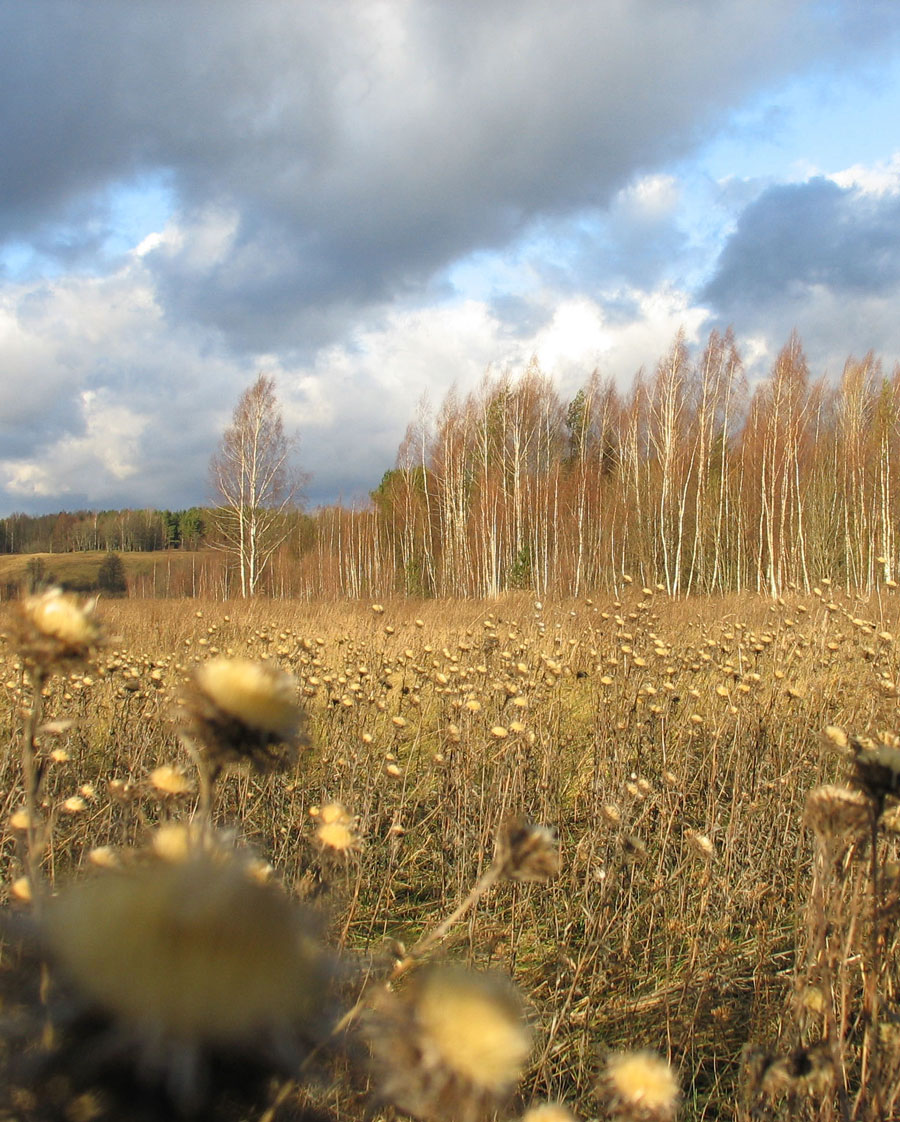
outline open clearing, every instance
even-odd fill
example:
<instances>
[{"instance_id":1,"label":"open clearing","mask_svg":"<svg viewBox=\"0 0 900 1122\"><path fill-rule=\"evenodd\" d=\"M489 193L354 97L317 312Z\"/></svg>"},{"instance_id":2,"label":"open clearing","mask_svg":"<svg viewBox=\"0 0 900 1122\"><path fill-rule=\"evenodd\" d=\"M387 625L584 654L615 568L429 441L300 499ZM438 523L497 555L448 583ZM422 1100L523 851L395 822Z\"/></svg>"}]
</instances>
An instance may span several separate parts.
<instances>
[{"instance_id":1,"label":"open clearing","mask_svg":"<svg viewBox=\"0 0 900 1122\"><path fill-rule=\"evenodd\" d=\"M44 766L41 815L51 827L43 857L45 876L59 884L105 857L143 845L153 826L192 815L197 777L173 729L174 702L193 664L216 654L269 660L298 677L313 741L292 772L261 776L237 769L222 780L216 821L235 830L291 891L325 909L332 943L362 962L411 943L459 904L490 863L496 839L511 818L556 828L562 869L549 883L501 882L452 927L435 954L512 974L534 1020L536 1045L520 1090L523 1103L564 1098L581 1117L596 1115L595 1083L606 1050L648 1047L671 1059L683 1086L685 1117L734 1117L743 1044L791 1050L823 1038L833 1000L852 1008L864 984L863 969L842 976L843 990L806 1003L816 952L809 911L815 843L802 821L810 789L848 776L848 760L821 735L831 725L860 734L896 727L900 594L890 589L864 604L828 586L778 603L750 597L675 601L632 583L618 602L610 598L537 604L524 594L492 602L297 603L124 600L100 604L108 642L94 664L48 679L44 720L75 719L38 737ZM10 820L24 800L18 752L30 692L10 644L0 653L0 717L9 751L0 780L4 895L23 875L23 839ZM316 843L317 808L335 802L347 809L358 842L342 853ZM327 1104L344 1117L357 1117L364 1089L330 1090ZM162 764L184 769L187 791L167 794L149 778ZM888 876L898 877L895 847L887 825L881 841ZM3 605L0 626L10 623L16 605ZM892 965L881 982L892 992L897 971ZM894 951L894 923L883 936Z\"/></svg>"}]
</instances>

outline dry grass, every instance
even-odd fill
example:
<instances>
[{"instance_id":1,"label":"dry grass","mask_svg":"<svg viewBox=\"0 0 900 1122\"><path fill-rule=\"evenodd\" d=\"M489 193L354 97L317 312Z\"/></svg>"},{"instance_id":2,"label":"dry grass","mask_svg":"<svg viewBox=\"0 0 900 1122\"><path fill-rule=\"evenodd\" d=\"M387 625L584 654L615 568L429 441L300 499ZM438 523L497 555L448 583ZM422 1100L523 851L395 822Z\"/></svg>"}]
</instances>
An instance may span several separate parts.
<instances>
[{"instance_id":1,"label":"dry grass","mask_svg":"<svg viewBox=\"0 0 900 1122\"><path fill-rule=\"evenodd\" d=\"M630 586L624 599L536 604L524 595L489 603L387 602L382 613L360 604L112 602L101 613L112 642L92 667L48 679L43 719L74 719L38 733L42 817L49 827L41 864L51 884L144 842L153 826L192 814L197 784L172 722L174 699L195 662L215 654L270 659L297 676L310 717L312 744L291 774L259 776L239 769L219 781L217 824L233 827L296 895L325 907L332 943L365 964L400 957L461 902L491 866L496 839L511 818L554 826L559 834L563 868L549 884L506 879L478 898L441 941L440 956L510 974L526 997L537 1043L519 1093L523 1103L565 1100L581 1118L597 1115L597 1083L607 1054L647 1048L670 1058L683 1086L683 1117L737 1117L742 1047L749 1042L775 1056L815 1042L818 1030L808 1010L798 1019L798 993L809 988L808 965L829 887L803 816L809 789L847 774L847 761L821 737L830 724L860 732L897 727L900 599L861 604L829 591L776 603L749 598L671 602L656 591ZM31 702L15 652L7 648L0 663L0 720L9 749L1 774L3 894L17 908L13 887L27 872L22 833L12 821L25 800L18 747ZM359 1117L362 1091L334 1084L314 1092L340 1118ZM319 841L320 807L332 804L353 842L332 850ZM188 793L173 793L149 777L164 764L179 767L190 780ZM866 888L838 883L846 917ZM846 1004L865 988L864 970L844 979ZM811 878L817 868L818 911L810 918ZM889 838L881 853L886 863L896 858ZM296 1096L282 1094L285 1117Z\"/></svg>"},{"instance_id":2,"label":"dry grass","mask_svg":"<svg viewBox=\"0 0 900 1122\"><path fill-rule=\"evenodd\" d=\"M79 550L74 552L54 553L10 554L0 555L0 589L12 588L27 589L30 583L30 573L35 565L40 566L46 580L51 580L75 589L88 589L96 587L100 569L107 555L106 551ZM160 596L166 595L170 585L174 593L180 587L190 591L192 571L212 562L220 563L222 554L209 548L193 551L172 549L148 552L126 551L119 554L129 586L140 596L142 588L149 597L156 590Z\"/></svg>"}]
</instances>

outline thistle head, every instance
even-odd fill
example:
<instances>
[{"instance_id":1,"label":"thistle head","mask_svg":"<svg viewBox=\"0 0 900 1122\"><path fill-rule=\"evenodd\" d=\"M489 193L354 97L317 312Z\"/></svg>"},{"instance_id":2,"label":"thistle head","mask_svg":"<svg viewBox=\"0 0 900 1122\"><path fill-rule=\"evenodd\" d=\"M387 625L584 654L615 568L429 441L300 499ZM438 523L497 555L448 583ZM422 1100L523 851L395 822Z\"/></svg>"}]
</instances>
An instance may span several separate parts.
<instances>
[{"instance_id":1,"label":"thistle head","mask_svg":"<svg viewBox=\"0 0 900 1122\"><path fill-rule=\"evenodd\" d=\"M379 1098L420 1119L472 1122L495 1109L510 1094L521 1076L532 1045L532 1036L523 1016L521 1001L510 983L503 976L444 966L427 969L399 997L391 996L377 1012L369 1031Z\"/></svg>"},{"instance_id":2,"label":"thistle head","mask_svg":"<svg viewBox=\"0 0 900 1122\"><path fill-rule=\"evenodd\" d=\"M207 762L216 767L246 760L262 772L293 763L299 748L309 744L306 717L298 702L298 684L294 677L275 666L242 658L216 657L198 666L183 697L183 730Z\"/></svg>"},{"instance_id":3,"label":"thistle head","mask_svg":"<svg viewBox=\"0 0 900 1122\"><path fill-rule=\"evenodd\" d=\"M611 1116L632 1122L670 1122L676 1115L681 1096L677 1078L670 1065L658 1055L650 1051L614 1053L607 1062L600 1082L600 1093Z\"/></svg>"},{"instance_id":4,"label":"thistle head","mask_svg":"<svg viewBox=\"0 0 900 1122\"><path fill-rule=\"evenodd\" d=\"M95 600L83 602L59 588L53 587L22 599L13 627L13 640L25 663L46 673L85 661L94 653L101 640L101 629L94 616Z\"/></svg>"}]
</instances>

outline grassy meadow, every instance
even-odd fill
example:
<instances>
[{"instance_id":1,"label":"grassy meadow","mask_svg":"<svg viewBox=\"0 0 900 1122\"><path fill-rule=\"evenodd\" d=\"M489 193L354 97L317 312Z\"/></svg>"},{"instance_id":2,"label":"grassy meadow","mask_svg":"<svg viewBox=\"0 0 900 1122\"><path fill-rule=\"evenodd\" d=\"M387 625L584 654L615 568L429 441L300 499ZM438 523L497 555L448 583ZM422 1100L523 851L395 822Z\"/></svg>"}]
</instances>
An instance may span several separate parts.
<instances>
[{"instance_id":1,"label":"grassy meadow","mask_svg":"<svg viewBox=\"0 0 900 1122\"><path fill-rule=\"evenodd\" d=\"M615 1052L648 1049L669 1060L681 1083L681 1118L840 1118L889 1116L900 1051L891 1003L900 974L894 963L900 874L889 809L878 823L875 851L863 817L841 822L840 837L809 829L808 795L818 785L845 782L853 766L836 726L858 736L898 727L900 592L889 587L865 603L827 586L775 602L753 597L674 599L631 582L621 596L537 603L525 593L490 602L401 601L372 604L121 600L99 604L106 642L92 662L50 675L43 685L41 724L34 735L36 828L25 827L22 749L34 700L13 638L0 649L0 721L7 750L0 776L2 893L15 922L28 922L29 861L39 864L50 890L123 864L162 824L189 820L198 804L197 772L176 733L177 698L196 663L222 654L270 661L298 678L311 740L292 770L271 775L230 768L218 782L214 825L234 831L292 895L322 912L329 946L340 949L347 1003L464 903L430 942L427 957L502 971L515 981L534 1032L528 1062L504 1117L562 1101L575 1116L666 1117L645 1105L603 1107L597 1089L606 1058ZM270 1086L256 1108L209 1117L293 1118L312 1106L339 1120L363 1118L368 1102L367 1078L346 1070L341 1059L308 1084ZM546 884L509 876L482 883L512 822L552 827L558 836L560 869ZM4 1117L78 1118L68 1105L47 1106L25 1077L15 1077ZM347 828L345 844L329 845L321 825L338 815ZM24 968L10 935L2 973L8 981ZM85 1119L103 1116L103 1104L79 1091ZM3 604L0 626L14 633L16 604ZM8 1012L27 1001L6 995Z\"/></svg>"},{"instance_id":2,"label":"grassy meadow","mask_svg":"<svg viewBox=\"0 0 900 1122\"><path fill-rule=\"evenodd\" d=\"M193 550L128 551L119 555L128 583L134 595L151 597L184 594L191 595L192 584L196 584L197 570L221 560L221 553L211 549ZM78 590L96 589L98 577L107 553L99 550L81 550L71 552L0 555L0 588L28 589L30 571L37 565L45 583L55 582L65 587Z\"/></svg>"}]
</instances>

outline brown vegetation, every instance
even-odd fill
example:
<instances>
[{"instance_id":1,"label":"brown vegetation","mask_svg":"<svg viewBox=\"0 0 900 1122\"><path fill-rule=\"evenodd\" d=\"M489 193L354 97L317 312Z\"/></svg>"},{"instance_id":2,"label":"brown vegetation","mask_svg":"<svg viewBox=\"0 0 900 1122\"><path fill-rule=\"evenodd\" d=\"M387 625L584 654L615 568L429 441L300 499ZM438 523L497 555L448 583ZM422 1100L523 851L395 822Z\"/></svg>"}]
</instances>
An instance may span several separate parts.
<instances>
[{"instance_id":1,"label":"brown vegetation","mask_svg":"<svg viewBox=\"0 0 900 1122\"><path fill-rule=\"evenodd\" d=\"M2 772L4 889L11 908L27 910L38 879L58 887L110 866L128 868L149 845L184 847L186 838L153 832L197 812L197 775L177 737L173 709L196 662L223 656L268 660L297 677L312 740L288 773L228 772L218 780L212 825L234 829L293 896L324 913L330 947L344 959L345 1008L387 980L411 1005L372 1012L418 1033L396 1044L408 1065L451 1051L456 1066L374 1076L374 1092L433 1118L468 1087L456 1110L479 1112L484 1086L471 1091L471 1050L414 1005L423 964L439 958L512 976L525 998L535 1044L512 1111L563 1100L579 1118L604 1112L640 1118L670 1084L650 1057L624 1060L616 1054L651 1050L674 1065L687 1117L874 1118L896 1094L898 1047L892 1017L900 888L893 818L892 741L858 741L856 792L844 793L854 747L842 733L895 728L900 664L900 602L892 588L868 602L847 598L825 583L811 595L768 601L747 596L680 600L625 580L623 596L538 603L524 594L491 602L411 601L362 604L111 602L100 611L109 640L93 664L42 676L42 724L29 730L33 701L20 657L8 646L0 674L0 717L10 749ZM262 1117L271 1095L279 1119L312 1104L342 1119L361 1117L370 1090L339 1061L310 1084L263 1085L247 1117ZM11 1117L46 1117L52 1112L26 1075L14 1074ZM33 739L34 800L29 799L17 745ZM552 827L558 832L561 868L542 855ZM8 992L24 967L8 952L3 975ZM656 1090L628 1091L643 1069ZM10 1016L26 998L7 992ZM192 1095L203 1081L180 1073ZM806 808L811 789L833 784ZM866 809L877 795L884 819ZM389 1063L379 1036L378 1064ZM671 1094L658 1114L675 1110Z\"/></svg>"}]
</instances>

